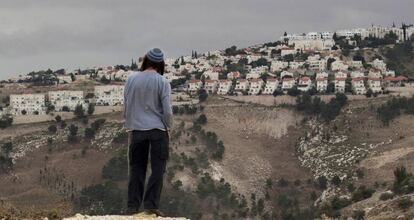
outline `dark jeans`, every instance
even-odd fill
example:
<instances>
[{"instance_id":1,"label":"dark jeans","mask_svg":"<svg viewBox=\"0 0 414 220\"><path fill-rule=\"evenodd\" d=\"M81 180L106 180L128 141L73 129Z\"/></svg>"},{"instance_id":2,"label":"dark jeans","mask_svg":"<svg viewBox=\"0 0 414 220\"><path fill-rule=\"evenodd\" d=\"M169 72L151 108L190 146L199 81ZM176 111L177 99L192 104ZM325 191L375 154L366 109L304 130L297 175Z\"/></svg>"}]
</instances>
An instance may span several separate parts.
<instances>
[{"instance_id":1,"label":"dark jeans","mask_svg":"<svg viewBox=\"0 0 414 220\"><path fill-rule=\"evenodd\" d=\"M163 177L165 172L167 160L169 156L169 141L168 132L156 129L145 131L133 131L130 133L128 150L129 168L128 199L128 208L137 210L138 211L143 200L144 203L144 209L158 209L159 205L160 197L163 185ZM149 154L150 152L151 164L151 175L147 184L146 191L144 197L144 188Z\"/></svg>"}]
</instances>

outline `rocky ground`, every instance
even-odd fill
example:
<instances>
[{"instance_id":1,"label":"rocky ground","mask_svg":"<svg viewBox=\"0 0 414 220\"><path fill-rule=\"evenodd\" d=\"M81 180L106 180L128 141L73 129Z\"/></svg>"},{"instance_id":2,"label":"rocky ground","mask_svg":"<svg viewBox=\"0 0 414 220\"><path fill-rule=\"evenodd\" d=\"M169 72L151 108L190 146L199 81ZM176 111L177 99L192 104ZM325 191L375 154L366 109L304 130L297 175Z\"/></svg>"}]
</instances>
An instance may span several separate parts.
<instances>
[{"instance_id":1,"label":"rocky ground","mask_svg":"<svg viewBox=\"0 0 414 220\"><path fill-rule=\"evenodd\" d=\"M154 215L150 215L145 213L141 213L136 215L130 216L108 215L106 216L91 216L78 214L73 217L65 218L67 220L188 220L185 218L181 218L173 217L175 218L169 217L157 217Z\"/></svg>"}]
</instances>

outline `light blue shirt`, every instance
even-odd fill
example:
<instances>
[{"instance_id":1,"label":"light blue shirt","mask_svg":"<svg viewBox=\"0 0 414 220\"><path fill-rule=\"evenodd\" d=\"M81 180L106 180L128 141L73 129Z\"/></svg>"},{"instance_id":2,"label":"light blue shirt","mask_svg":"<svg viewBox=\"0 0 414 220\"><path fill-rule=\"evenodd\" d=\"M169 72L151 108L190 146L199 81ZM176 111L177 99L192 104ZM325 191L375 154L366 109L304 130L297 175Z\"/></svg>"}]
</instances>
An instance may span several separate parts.
<instances>
[{"instance_id":1,"label":"light blue shirt","mask_svg":"<svg viewBox=\"0 0 414 220\"><path fill-rule=\"evenodd\" d=\"M171 94L171 87L169 82L165 78L155 71L145 71L141 72L136 72L129 76L125 84L124 95L124 108L125 128L128 130L149 130L154 129L167 130L171 125L172 117Z\"/></svg>"}]
</instances>

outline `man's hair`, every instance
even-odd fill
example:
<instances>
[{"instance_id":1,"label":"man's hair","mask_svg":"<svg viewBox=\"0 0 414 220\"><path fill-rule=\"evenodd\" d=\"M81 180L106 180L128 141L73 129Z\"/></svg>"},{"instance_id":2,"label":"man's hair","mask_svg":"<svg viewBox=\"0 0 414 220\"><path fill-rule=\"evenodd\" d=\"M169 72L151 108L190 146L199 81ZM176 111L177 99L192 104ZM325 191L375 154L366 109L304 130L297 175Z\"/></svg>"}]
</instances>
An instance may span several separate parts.
<instances>
[{"instance_id":1,"label":"man's hair","mask_svg":"<svg viewBox=\"0 0 414 220\"><path fill-rule=\"evenodd\" d=\"M156 70L160 75L163 75L165 71L165 63L164 61L160 62L157 62L157 63L150 60L149 60L147 56L144 56L143 61L141 66L140 71L143 71L151 67L152 68Z\"/></svg>"}]
</instances>

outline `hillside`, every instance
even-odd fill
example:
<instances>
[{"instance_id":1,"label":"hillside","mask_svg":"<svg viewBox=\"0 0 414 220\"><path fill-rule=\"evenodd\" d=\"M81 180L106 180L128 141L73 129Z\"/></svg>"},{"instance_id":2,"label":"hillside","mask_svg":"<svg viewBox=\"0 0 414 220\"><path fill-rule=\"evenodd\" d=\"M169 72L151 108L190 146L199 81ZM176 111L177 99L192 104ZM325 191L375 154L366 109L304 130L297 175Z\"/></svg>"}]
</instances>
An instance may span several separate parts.
<instances>
[{"instance_id":1,"label":"hillside","mask_svg":"<svg viewBox=\"0 0 414 220\"><path fill-rule=\"evenodd\" d=\"M349 100L335 120L325 123L287 106L264 105L231 100L215 96L198 106L186 108L176 114L171 140L171 156L166 174L166 183L161 206L169 216L181 216L192 219L290 219L308 219L321 213L326 213L330 216L352 216L357 210L363 210L368 219L394 219L400 215L411 216L414 211L412 207L402 210L398 205L401 198L413 196L411 194L394 196L392 200L379 200L381 194L393 188L393 170L403 164L409 172L414 170L414 164L410 162L414 155L411 144L414 140L413 130L414 116L404 114L395 118L387 127L378 119L376 109L387 101L387 97ZM38 124L15 125L3 131L1 145L11 142L13 146L13 168L0 174L0 193L2 201L13 206L19 216L48 215L50 211L59 217L70 217L80 212L93 215L106 214L117 214L123 210L126 185L125 146L127 137L123 135L120 113L116 112L97 116L90 116L86 125L84 120L66 119L67 128L62 128L62 122L50 122ZM372 196L346 203L346 205L334 206L332 202L339 198L350 198L362 187L375 190ZM86 189L97 190L104 186L104 192L110 192L111 202L102 204L104 209L95 209L95 194L88 194ZM93 138L84 137L86 128L91 127L100 119L106 119L97 129ZM68 128L72 123L78 127L77 142L68 142ZM57 124L57 133L51 133L47 127ZM92 199L92 203L79 204L85 196ZM205 121L199 118L205 114Z\"/></svg>"}]
</instances>

